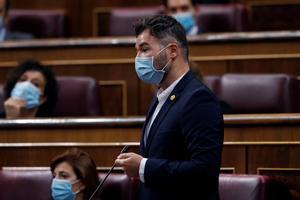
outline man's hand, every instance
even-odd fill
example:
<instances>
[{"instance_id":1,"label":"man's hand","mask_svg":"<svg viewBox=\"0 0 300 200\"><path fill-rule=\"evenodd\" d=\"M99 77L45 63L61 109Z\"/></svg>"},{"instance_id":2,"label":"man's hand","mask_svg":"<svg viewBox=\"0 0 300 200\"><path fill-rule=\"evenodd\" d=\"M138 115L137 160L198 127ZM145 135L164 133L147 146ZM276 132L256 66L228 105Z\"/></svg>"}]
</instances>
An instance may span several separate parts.
<instances>
[{"instance_id":1,"label":"man's hand","mask_svg":"<svg viewBox=\"0 0 300 200\"><path fill-rule=\"evenodd\" d=\"M22 116L25 108L25 101L21 99L18 99L10 98L4 102L4 106L7 120L8 119L14 119Z\"/></svg>"},{"instance_id":2,"label":"man's hand","mask_svg":"<svg viewBox=\"0 0 300 200\"><path fill-rule=\"evenodd\" d=\"M124 154L120 154L115 161L116 165L124 168L125 173L130 177L139 177L139 168L141 161L143 157L135 153L122 153Z\"/></svg>"}]
</instances>

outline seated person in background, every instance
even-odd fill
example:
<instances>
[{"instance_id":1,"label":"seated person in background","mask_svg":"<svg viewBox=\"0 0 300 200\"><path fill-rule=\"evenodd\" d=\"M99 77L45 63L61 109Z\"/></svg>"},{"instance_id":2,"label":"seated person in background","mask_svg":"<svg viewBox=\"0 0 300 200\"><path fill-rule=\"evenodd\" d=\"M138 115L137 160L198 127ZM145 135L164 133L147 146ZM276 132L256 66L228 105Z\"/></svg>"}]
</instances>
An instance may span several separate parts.
<instances>
[{"instance_id":1,"label":"seated person in background","mask_svg":"<svg viewBox=\"0 0 300 200\"><path fill-rule=\"evenodd\" d=\"M51 195L54 200L88 200L98 186L99 182L98 174L96 169L96 165L90 156L86 152L76 149L72 149L58 156L52 161L50 166L53 177L51 188ZM95 195L95 199L97 199Z\"/></svg>"},{"instance_id":2,"label":"seated person in background","mask_svg":"<svg viewBox=\"0 0 300 200\"><path fill-rule=\"evenodd\" d=\"M8 13L10 5L10 0L0 0L0 41L11 40L19 40L28 39L32 39L33 37L32 35L23 33L15 32L11 32L9 31L5 28L8 21Z\"/></svg>"},{"instance_id":3,"label":"seated person in background","mask_svg":"<svg viewBox=\"0 0 300 200\"><path fill-rule=\"evenodd\" d=\"M194 0L163 0L163 6L164 4L166 10L166 14L167 14L175 18L184 28L188 36L189 35L196 35L200 33L201 32L199 26L198 28L197 21L195 15L195 9L196 1Z\"/></svg>"},{"instance_id":4,"label":"seated person in background","mask_svg":"<svg viewBox=\"0 0 300 200\"><path fill-rule=\"evenodd\" d=\"M4 104L5 114L6 118L10 119L17 118L47 117L51 116L55 107L57 101L57 97L58 93L57 84L54 73L48 68L42 65L38 62L33 60L27 60L11 71L5 84L4 90L5 96L5 100Z\"/></svg>"}]
</instances>

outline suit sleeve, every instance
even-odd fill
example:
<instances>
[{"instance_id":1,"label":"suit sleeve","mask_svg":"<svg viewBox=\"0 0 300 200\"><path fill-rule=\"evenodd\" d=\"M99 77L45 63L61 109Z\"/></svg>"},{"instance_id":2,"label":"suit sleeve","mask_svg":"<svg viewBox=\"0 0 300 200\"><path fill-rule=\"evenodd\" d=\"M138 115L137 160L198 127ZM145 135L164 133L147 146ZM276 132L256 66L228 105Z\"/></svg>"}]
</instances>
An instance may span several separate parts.
<instances>
[{"instance_id":1,"label":"suit sleeve","mask_svg":"<svg viewBox=\"0 0 300 200\"><path fill-rule=\"evenodd\" d=\"M183 135L185 147L190 159L186 160L171 161L167 159L148 159L145 168L145 185L162 185L166 184L170 185L174 184L176 185L183 182L195 180L204 182L212 177L216 178L219 174L221 155L223 140L223 117L220 111L218 103L212 95L207 91L196 91L189 99L183 109L180 121L181 123L181 132Z\"/></svg>"}]
</instances>

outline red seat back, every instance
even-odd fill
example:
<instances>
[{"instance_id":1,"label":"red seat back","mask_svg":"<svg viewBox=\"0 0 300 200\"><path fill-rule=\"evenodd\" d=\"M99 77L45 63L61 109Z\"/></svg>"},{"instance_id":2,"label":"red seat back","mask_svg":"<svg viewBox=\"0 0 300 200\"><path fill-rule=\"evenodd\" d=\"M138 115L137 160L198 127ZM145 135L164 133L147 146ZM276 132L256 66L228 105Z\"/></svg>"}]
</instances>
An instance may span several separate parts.
<instances>
[{"instance_id":1,"label":"red seat back","mask_svg":"<svg viewBox=\"0 0 300 200\"><path fill-rule=\"evenodd\" d=\"M8 29L12 31L23 32L32 34L36 38L55 38L64 37L68 36L68 30L67 17L63 11L49 10L11 10L9 13Z\"/></svg>"}]
</instances>

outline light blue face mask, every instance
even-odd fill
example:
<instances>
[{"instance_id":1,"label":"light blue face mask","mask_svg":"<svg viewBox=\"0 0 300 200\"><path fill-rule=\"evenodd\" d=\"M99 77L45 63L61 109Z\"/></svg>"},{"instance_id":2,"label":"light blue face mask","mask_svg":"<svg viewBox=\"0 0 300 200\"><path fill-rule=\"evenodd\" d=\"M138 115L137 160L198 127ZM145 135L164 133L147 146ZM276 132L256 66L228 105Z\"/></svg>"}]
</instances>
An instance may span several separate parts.
<instances>
[{"instance_id":1,"label":"light blue face mask","mask_svg":"<svg viewBox=\"0 0 300 200\"><path fill-rule=\"evenodd\" d=\"M187 34L196 24L195 20L192 13L193 12L181 12L183 13L179 13L172 16L182 25L186 32Z\"/></svg>"},{"instance_id":2,"label":"light blue face mask","mask_svg":"<svg viewBox=\"0 0 300 200\"><path fill-rule=\"evenodd\" d=\"M69 180L61 179L54 178L51 185L51 195L53 199L54 200L75 200L76 194L80 192L80 190L76 192L73 192L72 189L72 185L70 181ZM73 184L79 181L78 179L77 181L73 183Z\"/></svg>"},{"instance_id":3,"label":"light blue face mask","mask_svg":"<svg viewBox=\"0 0 300 200\"><path fill-rule=\"evenodd\" d=\"M25 108L28 109L34 108L39 106L39 102L41 94L41 93L38 88L28 81L23 81L25 82L21 82L17 83L11 92L11 97L17 99L23 99L25 102Z\"/></svg>"},{"instance_id":4,"label":"light blue face mask","mask_svg":"<svg viewBox=\"0 0 300 200\"><path fill-rule=\"evenodd\" d=\"M155 56L150 56L152 57L136 57L135 60L135 69L138 76L141 80L147 83L152 84L159 84L162 80L164 76L165 72L165 68L167 67L171 60L171 58L163 68L159 70L154 67L154 58ZM156 55L157 56L168 47L170 46L168 44L167 46L160 50Z\"/></svg>"}]
</instances>

